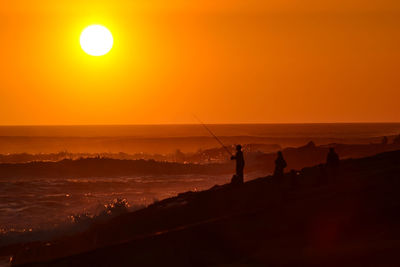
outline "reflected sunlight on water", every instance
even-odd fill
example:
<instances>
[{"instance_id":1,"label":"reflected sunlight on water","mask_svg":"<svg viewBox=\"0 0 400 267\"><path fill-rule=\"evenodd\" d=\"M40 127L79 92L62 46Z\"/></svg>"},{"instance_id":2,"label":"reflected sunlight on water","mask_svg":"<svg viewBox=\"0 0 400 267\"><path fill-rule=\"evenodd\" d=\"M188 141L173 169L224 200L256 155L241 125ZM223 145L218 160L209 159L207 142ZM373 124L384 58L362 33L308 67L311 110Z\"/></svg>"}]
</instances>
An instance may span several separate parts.
<instances>
[{"instance_id":1,"label":"reflected sunlight on water","mask_svg":"<svg viewBox=\"0 0 400 267\"><path fill-rule=\"evenodd\" d=\"M202 190L207 189L217 184L223 184L230 181L230 177L226 175L222 176L193 176L189 175L173 176L164 175L155 177L148 176L144 177L105 178L65 179L58 178L52 179L31 179L27 178L19 179L0 179L0 233L15 232L24 232L56 226L66 221L71 215L89 212L95 214L106 204L117 198L125 198L133 207L149 205L155 201L174 196L181 192Z\"/></svg>"}]
</instances>

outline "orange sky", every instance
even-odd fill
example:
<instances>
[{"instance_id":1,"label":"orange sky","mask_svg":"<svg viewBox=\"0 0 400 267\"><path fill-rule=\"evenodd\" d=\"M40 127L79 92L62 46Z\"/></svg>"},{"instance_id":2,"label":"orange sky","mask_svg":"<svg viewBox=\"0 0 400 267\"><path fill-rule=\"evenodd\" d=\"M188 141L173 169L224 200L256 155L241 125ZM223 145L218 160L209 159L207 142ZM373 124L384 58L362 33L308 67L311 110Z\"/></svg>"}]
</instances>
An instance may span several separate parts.
<instances>
[{"instance_id":1,"label":"orange sky","mask_svg":"<svg viewBox=\"0 0 400 267\"><path fill-rule=\"evenodd\" d=\"M350 122L400 121L400 77L399 73L400 51L400 2L396 0L369 1L365 0L272 0L268 1L242 0L177 0L173 1L155 0L115 0L111 1L53 0L0 1L0 125L39 124L117 124L196 123L191 114L195 113L206 122L215 123ZM114 35L115 43L113 50L105 57L90 57L82 51L79 44L79 33L89 24L101 24L109 28Z\"/></svg>"}]
</instances>

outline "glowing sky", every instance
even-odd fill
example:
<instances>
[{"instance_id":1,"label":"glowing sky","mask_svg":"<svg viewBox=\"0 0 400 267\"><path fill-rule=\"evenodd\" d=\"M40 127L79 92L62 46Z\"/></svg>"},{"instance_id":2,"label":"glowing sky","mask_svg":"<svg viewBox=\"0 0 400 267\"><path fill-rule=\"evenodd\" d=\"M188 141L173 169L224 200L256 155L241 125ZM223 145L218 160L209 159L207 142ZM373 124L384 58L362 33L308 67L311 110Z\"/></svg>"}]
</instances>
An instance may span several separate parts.
<instances>
[{"instance_id":1,"label":"glowing sky","mask_svg":"<svg viewBox=\"0 0 400 267\"><path fill-rule=\"evenodd\" d=\"M0 125L37 124L138 124L161 123L196 123L191 114L195 113L205 121L210 123L295 122L327 122L400 121L400 80L399 76L400 48L400 2L396 0L369 1L365 0L281 0L259 1L251 0L177 1L148 0L78 1L23 0L19 1L0 1ZM80 49L79 38L81 31L90 24L105 25L113 34L114 46L110 53L102 57L91 57Z\"/></svg>"}]
</instances>

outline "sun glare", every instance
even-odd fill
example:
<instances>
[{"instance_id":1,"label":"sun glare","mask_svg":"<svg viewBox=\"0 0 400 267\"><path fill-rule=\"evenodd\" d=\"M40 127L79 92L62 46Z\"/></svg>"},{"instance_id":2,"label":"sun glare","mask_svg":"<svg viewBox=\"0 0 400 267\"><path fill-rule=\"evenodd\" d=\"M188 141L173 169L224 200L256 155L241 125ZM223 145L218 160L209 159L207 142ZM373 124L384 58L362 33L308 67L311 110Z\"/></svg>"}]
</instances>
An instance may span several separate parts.
<instances>
[{"instance_id":1,"label":"sun glare","mask_svg":"<svg viewBox=\"0 0 400 267\"><path fill-rule=\"evenodd\" d=\"M83 50L88 54L92 56L102 56L108 53L112 49L114 40L112 35L110 31L106 27L99 25L91 25L84 29L81 34L80 39L80 43Z\"/></svg>"}]
</instances>

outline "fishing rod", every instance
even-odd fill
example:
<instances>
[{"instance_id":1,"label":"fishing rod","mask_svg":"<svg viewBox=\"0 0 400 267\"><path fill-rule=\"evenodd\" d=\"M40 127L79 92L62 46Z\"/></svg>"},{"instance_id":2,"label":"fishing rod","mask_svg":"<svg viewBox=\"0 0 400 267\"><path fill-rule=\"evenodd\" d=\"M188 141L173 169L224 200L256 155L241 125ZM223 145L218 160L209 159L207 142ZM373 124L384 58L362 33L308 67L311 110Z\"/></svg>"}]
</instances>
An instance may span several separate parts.
<instances>
[{"instance_id":1,"label":"fishing rod","mask_svg":"<svg viewBox=\"0 0 400 267\"><path fill-rule=\"evenodd\" d=\"M234 156L233 155L231 152L217 136L207 127L207 125L202 122L196 115L192 114L195 119L212 135L225 150L230 156Z\"/></svg>"}]
</instances>

